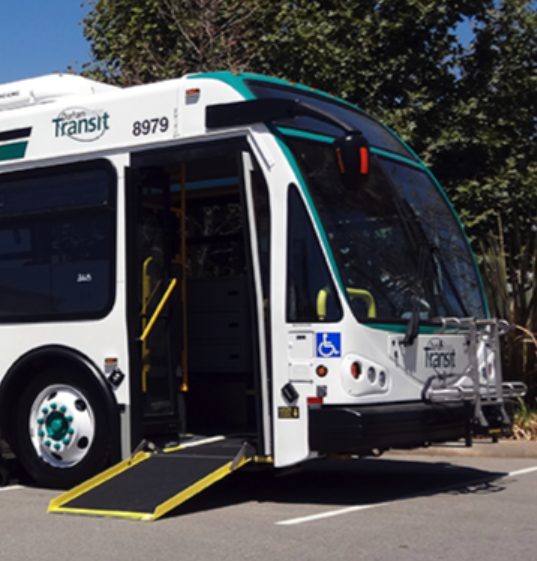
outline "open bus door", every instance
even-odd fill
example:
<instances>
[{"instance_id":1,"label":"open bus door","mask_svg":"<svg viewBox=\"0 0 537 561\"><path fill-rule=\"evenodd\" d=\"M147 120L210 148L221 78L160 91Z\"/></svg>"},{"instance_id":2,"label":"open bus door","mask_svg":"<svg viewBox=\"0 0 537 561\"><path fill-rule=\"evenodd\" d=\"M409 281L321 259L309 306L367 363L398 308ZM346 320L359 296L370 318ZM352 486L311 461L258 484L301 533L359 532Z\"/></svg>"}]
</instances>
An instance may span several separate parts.
<instances>
[{"instance_id":1,"label":"open bus door","mask_svg":"<svg viewBox=\"0 0 537 561\"><path fill-rule=\"evenodd\" d=\"M183 320L184 312L184 269L181 255L184 251L184 220L179 210L171 208L170 191L171 177L160 167L148 167L131 171L131 189L134 193L132 241L135 251L133 262L135 286L130 288L135 292L136 310L133 323L137 349L136 356L140 373L138 393L138 414L144 418L143 435L160 434L178 434L180 430L180 386L184 368Z\"/></svg>"},{"instance_id":2,"label":"open bus door","mask_svg":"<svg viewBox=\"0 0 537 561\"><path fill-rule=\"evenodd\" d=\"M239 140L165 151L155 151L134 155L127 179L130 200L128 213L129 297L132 369L139 374L131 378L132 428L131 446L136 447L142 438L163 435L173 438L185 432L208 436L219 434L243 436L263 454L270 454L270 425L267 354L270 224L268 190L262 173L244 142Z\"/></svg>"}]
</instances>

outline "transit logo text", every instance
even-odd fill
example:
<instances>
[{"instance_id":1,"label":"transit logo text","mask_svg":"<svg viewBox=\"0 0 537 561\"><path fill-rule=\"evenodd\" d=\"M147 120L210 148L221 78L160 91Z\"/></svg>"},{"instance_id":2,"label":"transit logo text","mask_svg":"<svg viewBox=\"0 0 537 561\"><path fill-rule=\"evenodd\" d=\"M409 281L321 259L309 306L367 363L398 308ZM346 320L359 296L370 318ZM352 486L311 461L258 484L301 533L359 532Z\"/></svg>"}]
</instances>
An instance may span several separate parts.
<instances>
[{"instance_id":1,"label":"transit logo text","mask_svg":"<svg viewBox=\"0 0 537 561\"><path fill-rule=\"evenodd\" d=\"M432 338L424 348L425 356L425 368L439 368L452 370L455 369L456 363L456 351L450 346L445 344L443 340L439 338Z\"/></svg>"},{"instance_id":2,"label":"transit logo text","mask_svg":"<svg viewBox=\"0 0 537 561\"><path fill-rule=\"evenodd\" d=\"M71 108L63 111L55 118L52 121L54 128L54 136L57 138L67 137L73 140L81 142L92 142L102 137L106 131L110 129L110 115L105 111L94 110L82 108Z\"/></svg>"}]
</instances>

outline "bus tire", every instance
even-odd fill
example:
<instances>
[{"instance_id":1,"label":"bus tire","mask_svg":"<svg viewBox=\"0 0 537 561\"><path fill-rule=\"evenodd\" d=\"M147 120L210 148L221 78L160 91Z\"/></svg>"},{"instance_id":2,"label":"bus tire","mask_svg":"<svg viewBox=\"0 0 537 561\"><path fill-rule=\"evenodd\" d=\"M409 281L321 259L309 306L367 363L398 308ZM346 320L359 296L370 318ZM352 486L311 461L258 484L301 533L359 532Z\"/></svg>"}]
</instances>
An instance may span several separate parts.
<instances>
[{"instance_id":1,"label":"bus tire","mask_svg":"<svg viewBox=\"0 0 537 561\"><path fill-rule=\"evenodd\" d=\"M23 468L34 481L43 486L58 488L68 488L79 483L106 467L111 456L112 436L109 431L102 393L97 384L88 376L82 376L78 370L71 371L63 367L44 370L36 375L23 391L18 402L15 413L17 429L14 436L15 452Z\"/></svg>"}]
</instances>

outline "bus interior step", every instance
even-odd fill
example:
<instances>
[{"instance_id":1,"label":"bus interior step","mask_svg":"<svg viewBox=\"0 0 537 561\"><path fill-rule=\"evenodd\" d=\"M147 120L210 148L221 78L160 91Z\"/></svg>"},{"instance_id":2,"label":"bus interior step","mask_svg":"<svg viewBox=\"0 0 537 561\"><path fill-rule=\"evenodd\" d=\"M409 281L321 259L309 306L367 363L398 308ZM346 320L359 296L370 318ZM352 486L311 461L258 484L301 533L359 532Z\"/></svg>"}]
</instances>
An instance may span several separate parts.
<instances>
[{"instance_id":1,"label":"bus interior step","mask_svg":"<svg viewBox=\"0 0 537 561\"><path fill-rule=\"evenodd\" d=\"M54 499L49 504L48 512L99 516L149 521L156 520L221 479L253 460L253 450L250 445L241 440L217 436L201 440L197 440L164 449L144 450L136 452L129 458L84 482Z\"/></svg>"}]
</instances>

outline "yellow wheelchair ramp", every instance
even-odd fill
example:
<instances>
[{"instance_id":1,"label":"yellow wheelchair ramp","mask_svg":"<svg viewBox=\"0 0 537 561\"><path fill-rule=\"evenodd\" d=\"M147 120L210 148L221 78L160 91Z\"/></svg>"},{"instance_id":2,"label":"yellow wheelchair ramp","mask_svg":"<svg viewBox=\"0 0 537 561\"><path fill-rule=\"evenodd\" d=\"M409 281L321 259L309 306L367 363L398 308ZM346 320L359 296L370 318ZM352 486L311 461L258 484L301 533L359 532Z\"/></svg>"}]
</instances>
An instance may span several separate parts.
<instances>
[{"instance_id":1,"label":"yellow wheelchair ramp","mask_svg":"<svg viewBox=\"0 0 537 561\"><path fill-rule=\"evenodd\" d=\"M47 512L99 516L141 520L156 520L218 481L229 475L253 459L248 445L240 440L216 437L156 452L140 452L52 500Z\"/></svg>"}]
</instances>

